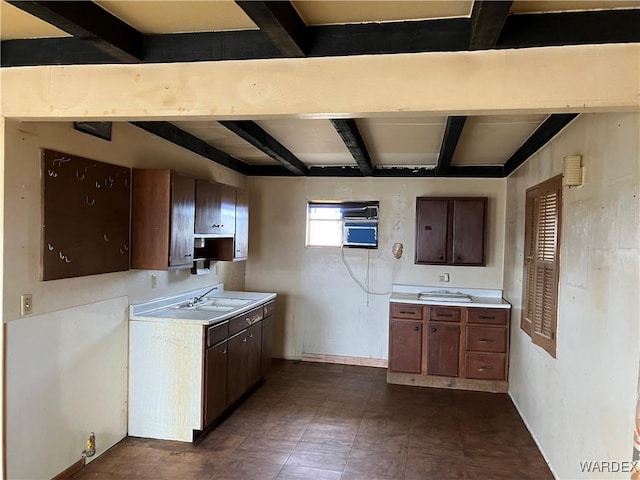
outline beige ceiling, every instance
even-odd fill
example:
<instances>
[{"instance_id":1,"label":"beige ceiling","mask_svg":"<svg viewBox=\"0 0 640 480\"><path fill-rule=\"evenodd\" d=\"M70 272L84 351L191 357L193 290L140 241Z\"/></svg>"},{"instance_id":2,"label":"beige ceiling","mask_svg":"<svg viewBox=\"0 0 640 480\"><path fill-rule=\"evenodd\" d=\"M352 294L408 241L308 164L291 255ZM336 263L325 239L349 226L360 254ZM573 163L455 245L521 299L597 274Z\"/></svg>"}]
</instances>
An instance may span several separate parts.
<instances>
[{"instance_id":1,"label":"beige ceiling","mask_svg":"<svg viewBox=\"0 0 640 480\"><path fill-rule=\"evenodd\" d=\"M356 123L371 157L374 167L434 167L437 162L446 124L447 118L436 116L416 116L412 117L382 117L357 119ZM461 135L451 164L458 166L483 165L502 165L538 127L548 116L547 115L504 115L469 117L466 122ZM281 118L255 122L308 166L356 166L355 161L329 120ZM275 165L277 162L215 121L180 121L173 124L225 152L250 164L259 165Z\"/></svg>"},{"instance_id":2,"label":"beige ceiling","mask_svg":"<svg viewBox=\"0 0 640 480\"><path fill-rule=\"evenodd\" d=\"M453 165L503 165L510 157L547 117L546 115L503 115L499 116L487 116L469 117L466 121L451 163Z\"/></svg>"},{"instance_id":3,"label":"beige ceiling","mask_svg":"<svg viewBox=\"0 0 640 480\"><path fill-rule=\"evenodd\" d=\"M96 2L111 13L143 33L154 34L193 32L256 29L257 27L237 4L231 0L199 1L152 1L100 0Z\"/></svg>"},{"instance_id":4,"label":"beige ceiling","mask_svg":"<svg viewBox=\"0 0 640 480\"><path fill-rule=\"evenodd\" d=\"M3 1L0 4L0 40L6 40L26 38L40 38L69 36L67 33Z\"/></svg>"},{"instance_id":5,"label":"beige ceiling","mask_svg":"<svg viewBox=\"0 0 640 480\"><path fill-rule=\"evenodd\" d=\"M396 166L400 165L415 166L430 166L436 164L446 123L446 117L390 117L388 118L373 118L357 120L357 124L372 158L373 166Z\"/></svg>"},{"instance_id":6,"label":"beige ceiling","mask_svg":"<svg viewBox=\"0 0 640 480\"><path fill-rule=\"evenodd\" d=\"M556 12L565 11L598 10L606 10L622 8L636 8L640 7L640 0L515 0L510 10L512 13L525 13Z\"/></svg>"},{"instance_id":7,"label":"beige ceiling","mask_svg":"<svg viewBox=\"0 0 640 480\"><path fill-rule=\"evenodd\" d=\"M353 158L342 140L329 120L277 119L257 122L261 127L293 153L302 161L309 166L350 165L355 165Z\"/></svg>"},{"instance_id":8,"label":"beige ceiling","mask_svg":"<svg viewBox=\"0 0 640 480\"><path fill-rule=\"evenodd\" d=\"M353 23L380 22L469 16L471 14L472 0L427 1L423 0L413 1L368 1L362 0L356 1L294 0L293 3L296 9L307 25L319 25Z\"/></svg>"},{"instance_id":9,"label":"beige ceiling","mask_svg":"<svg viewBox=\"0 0 640 480\"><path fill-rule=\"evenodd\" d=\"M224 127L216 121L174 121L172 123L181 129L195 136L226 153L251 164L261 165L266 164L277 164L277 162L259 150Z\"/></svg>"}]
</instances>

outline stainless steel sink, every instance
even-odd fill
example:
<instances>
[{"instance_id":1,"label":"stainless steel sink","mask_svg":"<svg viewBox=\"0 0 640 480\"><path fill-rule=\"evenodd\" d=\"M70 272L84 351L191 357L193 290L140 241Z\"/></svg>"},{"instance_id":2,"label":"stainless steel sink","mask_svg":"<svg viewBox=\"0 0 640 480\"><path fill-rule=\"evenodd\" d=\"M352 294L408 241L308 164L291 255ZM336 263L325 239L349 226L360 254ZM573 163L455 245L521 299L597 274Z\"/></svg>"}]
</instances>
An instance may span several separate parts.
<instances>
[{"instance_id":1,"label":"stainless steel sink","mask_svg":"<svg viewBox=\"0 0 640 480\"><path fill-rule=\"evenodd\" d=\"M443 291L441 292L423 292L418 295L418 300L427 300L449 302L473 302L472 296L458 292L453 292Z\"/></svg>"},{"instance_id":2,"label":"stainless steel sink","mask_svg":"<svg viewBox=\"0 0 640 480\"><path fill-rule=\"evenodd\" d=\"M211 305L199 305L195 307L198 310L210 311L215 312L225 312L233 310L238 307L231 306Z\"/></svg>"},{"instance_id":3,"label":"stainless steel sink","mask_svg":"<svg viewBox=\"0 0 640 480\"><path fill-rule=\"evenodd\" d=\"M225 298L217 298L205 298L201 305L210 306L225 307L238 308L247 305L253 301L245 299Z\"/></svg>"}]
</instances>

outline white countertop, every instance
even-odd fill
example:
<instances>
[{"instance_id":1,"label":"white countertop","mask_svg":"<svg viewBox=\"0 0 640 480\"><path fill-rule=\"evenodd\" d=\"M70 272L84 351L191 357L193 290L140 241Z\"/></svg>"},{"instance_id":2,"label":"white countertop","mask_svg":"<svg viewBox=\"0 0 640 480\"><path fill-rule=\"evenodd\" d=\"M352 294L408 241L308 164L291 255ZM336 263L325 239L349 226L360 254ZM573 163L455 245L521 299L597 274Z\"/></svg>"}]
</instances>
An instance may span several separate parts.
<instances>
[{"instance_id":1,"label":"white countertop","mask_svg":"<svg viewBox=\"0 0 640 480\"><path fill-rule=\"evenodd\" d=\"M439 286L397 285L394 284L389 302L429 305L486 308L511 308L511 305L503 299L501 290L486 289L475 289ZM435 293L444 291L469 295L473 301L444 301L419 299L419 293Z\"/></svg>"},{"instance_id":2,"label":"white countertop","mask_svg":"<svg viewBox=\"0 0 640 480\"><path fill-rule=\"evenodd\" d=\"M190 291L174 296L161 298L138 304L130 304L129 309L129 321L137 321L167 323L181 323L193 325L211 325L222 322L230 318L248 311L275 298L275 293L232 291L224 290L224 284L217 285ZM247 300L246 304L227 311L217 312L196 309L176 308L175 306L205 294L205 300L220 299L230 299ZM214 290L207 293L210 288Z\"/></svg>"}]
</instances>

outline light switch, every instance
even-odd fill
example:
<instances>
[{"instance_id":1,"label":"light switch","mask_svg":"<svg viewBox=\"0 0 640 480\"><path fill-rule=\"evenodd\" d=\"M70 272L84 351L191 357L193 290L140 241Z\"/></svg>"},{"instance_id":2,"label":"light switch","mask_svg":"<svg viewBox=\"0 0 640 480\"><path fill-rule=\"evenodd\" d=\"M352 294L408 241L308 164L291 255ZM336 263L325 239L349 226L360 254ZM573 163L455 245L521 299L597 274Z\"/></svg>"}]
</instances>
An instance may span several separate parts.
<instances>
[{"instance_id":1,"label":"light switch","mask_svg":"<svg viewBox=\"0 0 640 480\"><path fill-rule=\"evenodd\" d=\"M32 313L32 294L22 294L21 297L21 316L23 316L28 315Z\"/></svg>"}]
</instances>

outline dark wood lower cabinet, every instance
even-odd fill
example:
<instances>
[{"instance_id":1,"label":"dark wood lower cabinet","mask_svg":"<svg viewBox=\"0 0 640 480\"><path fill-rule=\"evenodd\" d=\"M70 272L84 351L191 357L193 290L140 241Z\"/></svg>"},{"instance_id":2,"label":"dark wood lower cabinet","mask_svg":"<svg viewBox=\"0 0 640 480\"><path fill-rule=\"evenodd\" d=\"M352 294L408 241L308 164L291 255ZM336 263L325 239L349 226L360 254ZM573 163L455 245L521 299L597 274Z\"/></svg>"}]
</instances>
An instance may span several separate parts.
<instances>
[{"instance_id":1,"label":"dark wood lower cabinet","mask_svg":"<svg viewBox=\"0 0 640 480\"><path fill-rule=\"evenodd\" d=\"M269 372L272 366L273 336L273 316L270 316L263 319L262 324L262 336L261 341L262 345L261 360L261 375L264 376Z\"/></svg>"},{"instance_id":2,"label":"dark wood lower cabinet","mask_svg":"<svg viewBox=\"0 0 640 480\"><path fill-rule=\"evenodd\" d=\"M436 322L429 322L427 336L427 375L437 375L454 377L458 377L459 367L460 327L458 324L451 324Z\"/></svg>"},{"instance_id":3,"label":"dark wood lower cabinet","mask_svg":"<svg viewBox=\"0 0 640 480\"><path fill-rule=\"evenodd\" d=\"M247 379L247 385L249 388L254 385L260 380L261 376L262 358L261 359L262 341L262 322L258 322L247 329L247 350L248 356Z\"/></svg>"},{"instance_id":4,"label":"dark wood lower cabinet","mask_svg":"<svg viewBox=\"0 0 640 480\"><path fill-rule=\"evenodd\" d=\"M409 373L421 373L422 355L422 345L423 325L421 321L392 319L390 323L390 347L389 370L393 371Z\"/></svg>"},{"instance_id":5,"label":"dark wood lower cabinet","mask_svg":"<svg viewBox=\"0 0 640 480\"><path fill-rule=\"evenodd\" d=\"M457 306L390 302L388 382L409 385L500 392L507 392L509 346L509 326L510 312L508 308L494 308Z\"/></svg>"},{"instance_id":6,"label":"dark wood lower cabinet","mask_svg":"<svg viewBox=\"0 0 640 480\"><path fill-rule=\"evenodd\" d=\"M248 388L249 352L248 346L247 331L243 330L232 337L228 341L227 403L229 406L240 398Z\"/></svg>"},{"instance_id":7,"label":"dark wood lower cabinet","mask_svg":"<svg viewBox=\"0 0 640 480\"><path fill-rule=\"evenodd\" d=\"M209 425L224 411L227 406L227 342L225 341L207 349L205 359L205 399L204 424Z\"/></svg>"}]
</instances>

